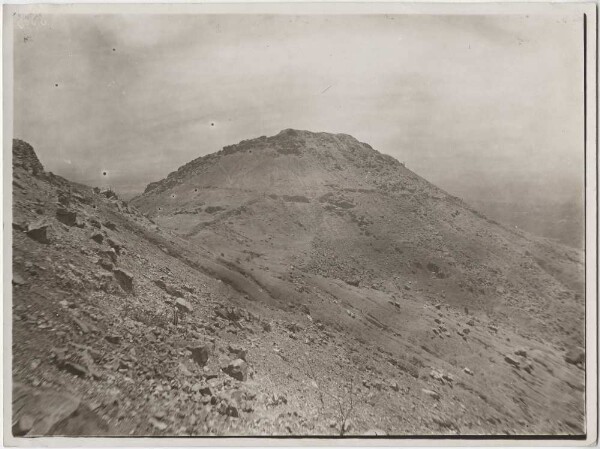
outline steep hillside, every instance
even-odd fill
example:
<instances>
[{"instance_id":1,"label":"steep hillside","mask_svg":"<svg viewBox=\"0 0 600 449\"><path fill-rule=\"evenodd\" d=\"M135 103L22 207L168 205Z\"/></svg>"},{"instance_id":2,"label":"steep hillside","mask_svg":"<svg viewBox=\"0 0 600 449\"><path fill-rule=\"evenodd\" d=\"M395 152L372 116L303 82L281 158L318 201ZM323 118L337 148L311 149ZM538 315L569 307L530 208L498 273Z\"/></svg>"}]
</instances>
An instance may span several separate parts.
<instances>
[{"instance_id":1,"label":"steep hillside","mask_svg":"<svg viewBox=\"0 0 600 449\"><path fill-rule=\"evenodd\" d=\"M584 433L583 272L581 252L497 225L388 157L349 136L286 130L275 136L249 140L195 160L148 188L128 205L109 192L76 185L44 171L30 146L17 140L13 148L13 381L13 432L18 435L60 434L165 435L542 434L580 434ZM43 407L45 402L63 407Z\"/></svg>"},{"instance_id":2,"label":"steep hillside","mask_svg":"<svg viewBox=\"0 0 600 449\"><path fill-rule=\"evenodd\" d=\"M207 252L263 291L259 299L285 311L307 306L312 316L339 328L342 332L378 348L396 358L402 358L419 378L426 370L451 369L455 376L465 377L463 367L478 366L481 383L463 388L476 396L471 408L479 412L496 410L505 426L523 433L581 431L583 371L561 362L573 378L568 385L554 378L555 369L522 372L532 366L532 358L514 355L523 346L545 360L561 359L565 351L583 346L583 257L581 252L499 225L413 173L396 160L347 135L285 130L275 136L247 140L191 162L161 181L149 185L144 194L131 201L161 226L187 238L191 247ZM574 427L551 419L557 396L563 407L572 409ZM489 385L495 385L491 407L487 402ZM456 426L485 430L472 422ZM556 395L556 381L564 392ZM254 299L242 285L241 292Z\"/></svg>"},{"instance_id":3,"label":"steep hillside","mask_svg":"<svg viewBox=\"0 0 600 449\"><path fill-rule=\"evenodd\" d=\"M350 136L287 130L273 137L245 141L189 163L160 182L150 184L143 195L133 200L133 204L163 227L170 229L224 258L243 272L274 278L301 273L341 280L354 287L364 287L410 297L409 291L421 288L423 295L461 309L465 307L519 328L521 332L544 341L550 338L558 344L583 344L582 306L583 266L581 252L501 226L414 174L395 159L381 154ZM404 288L409 281L412 285L411 290Z\"/></svg>"}]
</instances>

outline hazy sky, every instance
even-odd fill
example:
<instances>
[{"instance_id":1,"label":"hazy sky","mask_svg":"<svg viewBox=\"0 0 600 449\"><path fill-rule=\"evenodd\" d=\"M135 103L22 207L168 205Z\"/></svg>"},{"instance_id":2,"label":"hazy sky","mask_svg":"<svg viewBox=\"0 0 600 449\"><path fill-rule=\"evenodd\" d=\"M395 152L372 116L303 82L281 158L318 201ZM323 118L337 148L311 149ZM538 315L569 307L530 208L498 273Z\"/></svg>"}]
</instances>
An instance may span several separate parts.
<instances>
[{"instance_id":1,"label":"hazy sky","mask_svg":"<svg viewBox=\"0 0 600 449\"><path fill-rule=\"evenodd\" d=\"M46 15L21 17L15 25L15 60L14 135L33 144L47 170L90 185L110 185L122 193L135 193L194 158L247 138L275 134L285 128L347 133L400 160L423 177L460 196L472 198L534 193L563 196L577 190L583 174L583 37L581 16L415 16L135 15Z\"/></svg>"}]
</instances>

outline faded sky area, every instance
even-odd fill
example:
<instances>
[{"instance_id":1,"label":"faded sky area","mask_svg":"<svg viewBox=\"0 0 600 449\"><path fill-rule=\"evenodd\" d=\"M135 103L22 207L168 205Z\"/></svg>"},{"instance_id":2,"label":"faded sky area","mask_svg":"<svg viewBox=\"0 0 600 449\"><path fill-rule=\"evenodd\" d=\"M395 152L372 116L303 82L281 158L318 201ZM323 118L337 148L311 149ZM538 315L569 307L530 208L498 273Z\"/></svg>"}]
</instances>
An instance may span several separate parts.
<instances>
[{"instance_id":1,"label":"faded sky area","mask_svg":"<svg viewBox=\"0 0 600 449\"><path fill-rule=\"evenodd\" d=\"M48 15L22 16L15 22L14 64L14 135L32 144L48 170L88 185L108 185L129 196L195 158L248 138L275 134L286 127L349 134L383 152L394 156L426 179L466 199L546 196L560 198L581 194L583 167L583 37L581 16L414 16L136 15Z\"/></svg>"}]
</instances>

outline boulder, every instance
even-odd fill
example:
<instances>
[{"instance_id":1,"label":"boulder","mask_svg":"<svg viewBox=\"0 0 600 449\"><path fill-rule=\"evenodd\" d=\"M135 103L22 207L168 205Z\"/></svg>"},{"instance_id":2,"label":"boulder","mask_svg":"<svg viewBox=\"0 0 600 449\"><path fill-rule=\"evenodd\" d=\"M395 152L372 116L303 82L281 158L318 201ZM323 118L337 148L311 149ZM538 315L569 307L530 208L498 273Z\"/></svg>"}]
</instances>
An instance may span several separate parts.
<instances>
[{"instance_id":1,"label":"boulder","mask_svg":"<svg viewBox=\"0 0 600 449\"><path fill-rule=\"evenodd\" d=\"M91 201L89 197L87 196L85 196L75 192L71 196L73 199L81 203L86 204L91 204Z\"/></svg>"},{"instance_id":2,"label":"boulder","mask_svg":"<svg viewBox=\"0 0 600 449\"><path fill-rule=\"evenodd\" d=\"M108 271L112 271L114 268L114 267L113 263L109 260L103 257L99 259L98 258L97 264L104 269Z\"/></svg>"},{"instance_id":3,"label":"boulder","mask_svg":"<svg viewBox=\"0 0 600 449\"><path fill-rule=\"evenodd\" d=\"M505 356L504 359L505 361L514 367L518 369L520 368L520 363L516 360L509 356Z\"/></svg>"},{"instance_id":4,"label":"boulder","mask_svg":"<svg viewBox=\"0 0 600 449\"><path fill-rule=\"evenodd\" d=\"M65 361L59 364L59 368L72 374L79 377L86 378L90 373L86 367L78 363L70 361Z\"/></svg>"},{"instance_id":5,"label":"boulder","mask_svg":"<svg viewBox=\"0 0 600 449\"><path fill-rule=\"evenodd\" d=\"M310 311L309 307L305 304L302 304L300 307L301 312L307 314L305 315L310 315Z\"/></svg>"},{"instance_id":6,"label":"boulder","mask_svg":"<svg viewBox=\"0 0 600 449\"><path fill-rule=\"evenodd\" d=\"M574 348L570 350L569 350L565 356L565 361L570 364L577 365L584 364L585 360L585 353L583 349L581 348Z\"/></svg>"},{"instance_id":7,"label":"boulder","mask_svg":"<svg viewBox=\"0 0 600 449\"><path fill-rule=\"evenodd\" d=\"M213 394L211 388L207 384L201 383L197 383L192 386L191 390L194 392L198 392L204 396L213 396Z\"/></svg>"},{"instance_id":8,"label":"boulder","mask_svg":"<svg viewBox=\"0 0 600 449\"><path fill-rule=\"evenodd\" d=\"M17 273L13 273L12 284L18 286L24 285L26 282L23 278L22 276Z\"/></svg>"},{"instance_id":9,"label":"boulder","mask_svg":"<svg viewBox=\"0 0 600 449\"><path fill-rule=\"evenodd\" d=\"M532 374L533 370L534 370L534 366L532 362L531 361L527 361L523 369L527 372L527 373Z\"/></svg>"},{"instance_id":10,"label":"boulder","mask_svg":"<svg viewBox=\"0 0 600 449\"><path fill-rule=\"evenodd\" d=\"M247 374L248 368L247 364L244 360L240 359L235 359L229 363L226 367L222 368L223 371L231 377L237 380L241 381L245 381L247 378Z\"/></svg>"},{"instance_id":11,"label":"boulder","mask_svg":"<svg viewBox=\"0 0 600 449\"><path fill-rule=\"evenodd\" d=\"M157 419L153 417L151 417L150 416L149 421L157 430L162 430L160 431L167 429L168 425L164 422Z\"/></svg>"},{"instance_id":12,"label":"boulder","mask_svg":"<svg viewBox=\"0 0 600 449\"><path fill-rule=\"evenodd\" d=\"M520 356L525 358L527 357L527 353L525 349L519 349L515 351L515 355Z\"/></svg>"},{"instance_id":13,"label":"boulder","mask_svg":"<svg viewBox=\"0 0 600 449\"><path fill-rule=\"evenodd\" d=\"M240 346L234 345L229 345L228 349L231 354L235 355L238 359L243 359L241 360L247 361L247 350Z\"/></svg>"},{"instance_id":14,"label":"boulder","mask_svg":"<svg viewBox=\"0 0 600 449\"><path fill-rule=\"evenodd\" d=\"M356 278L349 278L351 279L346 279L346 281L345 282L350 285L355 287L359 287L360 283L360 279Z\"/></svg>"},{"instance_id":15,"label":"boulder","mask_svg":"<svg viewBox=\"0 0 600 449\"><path fill-rule=\"evenodd\" d=\"M24 414L19 418L13 426L13 436L17 437L18 436L23 436L27 434L33 427L35 423L35 419L30 415Z\"/></svg>"},{"instance_id":16,"label":"boulder","mask_svg":"<svg viewBox=\"0 0 600 449\"><path fill-rule=\"evenodd\" d=\"M106 335L105 338L109 343L114 344L120 344L121 340L121 337L113 334L114 335Z\"/></svg>"},{"instance_id":17,"label":"boulder","mask_svg":"<svg viewBox=\"0 0 600 449\"><path fill-rule=\"evenodd\" d=\"M100 417L91 411L90 407L77 397L63 392L48 390L35 390L17 383L13 387L13 405L12 430L14 436L47 436L51 435L78 436L86 435L93 436L102 436L108 433L109 427Z\"/></svg>"},{"instance_id":18,"label":"boulder","mask_svg":"<svg viewBox=\"0 0 600 449\"><path fill-rule=\"evenodd\" d=\"M442 383L444 383L444 377L443 373L439 371L434 369L435 370L431 370L430 374L429 374L431 378L438 381Z\"/></svg>"},{"instance_id":19,"label":"boulder","mask_svg":"<svg viewBox=\"0 0 600 449\"><path fill-rule=\"evenodd\" d=\"M94 326L90 324L85 321L74 316L71 317L73 321L84 335L88 333L92 330L96 330L98 329ZM60 305L62 305L67 308L69 304L63 305L64 303Z\"/></svg>"},{"instance_id":20,"label":"boulder","mask_svg":"<svg viewBox=\"0 0 600 449\"><path fill-rule=\"evenodd\" d=\"M199 345L197 346L188 346L187 349L191 352L192 358L199 366L204 367L208 361L210 354L210 349L208 345Z\"/></svg>"},{"instance_id":21,"label":"boulder","mask_svg":"<svg viewBox=\"0 0 600 449\"><path fill-rule=\"evenodd\" d=\"M219 306L215 311L216 316L230 321L238 321L242 318L242 314L240 310L234 307Z\"/></svg>"},{"instance_id":22,"label":"boulder","mask_svg":"<svg viewBox=\"0 0 600 449\"><path fill-rule=\"evenodd\" d=\"M121 254L120 253L124 247L124 246L121 242L116 239L112 238L108 238L107 241L107 242L111 248L113 248L117 254Z\"/></svg>"},{"instance_id":23,"label":"boulder","mask_svg":"<svg viewBox=\"0 0 600 449\"><path fill-rule=\"evenodd\" d=\"M155 285L156 285L170 295L177 298L184 298L184 294L179 290L171 285L166 283L161 279L158 279L154 281Z\"/></svg>"},{"instance_id":24,"label":"boulder","mask_svg":"<svg viewBox=\"0 0 600 449\"><path fill-rule=\"evenodd\" d=\"M111 230L115 231L117 228L116 224L112 222L107 220L108 221L104 221L103 225L107 228Z\"/></svg>"},{"instance_id":25,"label":"boulder","mask_svg":"<svg viewBox=\"0 0 600 449\"><path fill-rule=\"evenodd\" d=\"M94 232L90 237L91 239L100 244L102 244L103 240L104 240L104 236L102 233L98 232Z\"/></svg>"},{"instance_id":26,"label":"boulder","mask_svg":"<svg viewBox=\"0 0 600 449\"><path fill-rule=\"evenodd\" d=\"M115 278L123 290L127 292L133 292L133 275L122 269L118 268L113 270L113 274Z\"/></svg>"},{"instance_id":27,"label":"boulder","mask_svg":"<svg viewBox=\"0 0 600 449\"><path fill-rule=\"evenodd\" d=\"M425 394L436 400L440 400L440 396L437 392L427 389L422 389L421 391Z\"/></svg>"},{"instance_id":28,"label":"boulder","mask_svg":"<svg viewBox=\"0 0 600 449\"><path fill-rule=\"evenodd\" d=\"M178 310L184 313L192 313L193 311L193 307L188 302L181 298L177 298L175 302L175 306L176 306Z\"/></svg>"},{"instance_id":29,"label":"boulder","mask_svg":"<svg viewBox=\"0 0 600 449\"><path fill-rule=\"evenodd\" d=\"M112 262L114 264L118 263L117 262L118 257L117 254L114 249L111 248L110 250L104 250L100 252L101 256L104 257L109 258Z\"/></svg>"},{"instance_id":30,"label":"boulder","mask_svg":"<svg viewBox=\"0 0 600 449\"><path fill-rule=\"evenodd\" d=\"M26 232L27 230L27 226L25 223L19 222L13 222L12 225L13 230L21 232Z\"/></svg>"},{"instance_id":31,"label":"boulder","mask_svg":"<svg viewBox=\"0 0 600 449\"><path fill-rule=\"evenodd\" d=\"M66 207L67 207L70 205L71 199L69 195L65 195L67 194L61 192L58 196L58 203Z\"/></svg>"},{"instance_id":32,"label":"boulder","mask_svg":"<svg viewBox=\"0 0 600 449\"><path fill-rule=\"evenodd\" d=\"M187 291L189 293L195 293L195 288L186 284L182 286L183 290Z\"/></svg>"},{"instance_id":33,"label":"boulder","mask_svg":"<svg viewBox=\"0 0 600 449\"><path fill-rule=\"evenodd\" d=\"M68 226L77 226L77 214L73 211L69 210L65 208L58 208L56 211L56 217L58 221Z\"/></svg>"},{"instance_id":34,"label":"boulder","mask_svg":"<svg viewBox=\"0 0 600 449\"><path fill-rule=\"evenodd\" d=\"M43 220L41 220L34 223L28 225L27 231L27 235L34 240L40 243L46 244L50 243L50 233L51 225Z\"/></svg>"},{"instance_id":35,"label":"boulder","mask_svg":"<svg viewBox=\"0 0 600 449\"><path fill-rule=\"evenodd\" d=\"M179 298L183 298L184 296L184 294L179 290L171 285L168 285L167 283L165 290L168 294L174 297Z\"/></svg>"}]
</instances>

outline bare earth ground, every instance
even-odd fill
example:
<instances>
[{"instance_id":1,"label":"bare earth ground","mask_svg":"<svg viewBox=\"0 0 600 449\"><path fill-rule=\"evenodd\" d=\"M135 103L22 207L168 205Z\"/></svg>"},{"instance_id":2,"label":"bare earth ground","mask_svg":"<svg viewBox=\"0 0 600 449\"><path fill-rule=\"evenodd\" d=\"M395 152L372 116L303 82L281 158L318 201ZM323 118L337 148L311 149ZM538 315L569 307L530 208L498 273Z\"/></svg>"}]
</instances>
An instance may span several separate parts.
<instances>
[{"instance_id":1,"label":"bare earth ground","mask_svg":"<svg viewBox=\"0 0 600 449\"><path fill-rule=\"evenodd\" d=\"M582 252L493 222L411 172L397 161L348 136L287 130L275 136L246 141L187 164L127 204L116 197L44 172L32 149L25 142L15 141L13 195L13 432L16 436L55 435L451 435L579 435L584 433L584 309Z\"/></svg>"}]
</instances>

